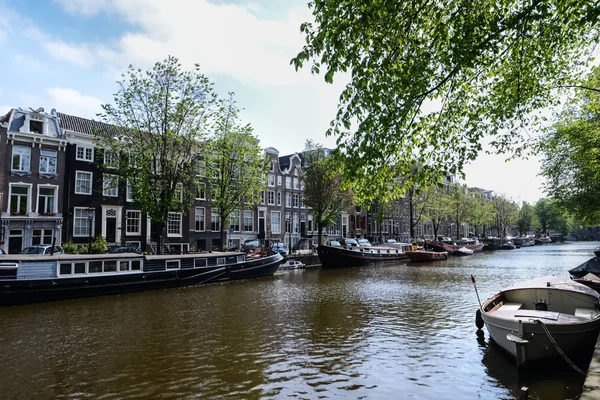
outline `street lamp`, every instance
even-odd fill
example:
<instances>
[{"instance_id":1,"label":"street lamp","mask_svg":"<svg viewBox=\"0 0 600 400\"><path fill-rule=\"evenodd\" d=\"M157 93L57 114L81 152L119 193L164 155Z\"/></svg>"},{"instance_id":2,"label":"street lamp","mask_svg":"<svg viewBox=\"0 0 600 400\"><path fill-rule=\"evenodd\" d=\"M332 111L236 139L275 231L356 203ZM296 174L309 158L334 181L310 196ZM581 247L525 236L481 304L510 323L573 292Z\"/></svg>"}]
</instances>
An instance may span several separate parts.
<instances>
[{"instance_id":1,"label":"street lamp","mask_svg":"<svg viewBox=\"0 0 600 400\"><path fill-rule=\"evenodd\" d=\"M91 206L87 208L88 213L89 227L89 239L88 250L88 254L91 254L92 244L92 224L94 217L95 211L95 207Z\"/></svg>"}]
</instances>

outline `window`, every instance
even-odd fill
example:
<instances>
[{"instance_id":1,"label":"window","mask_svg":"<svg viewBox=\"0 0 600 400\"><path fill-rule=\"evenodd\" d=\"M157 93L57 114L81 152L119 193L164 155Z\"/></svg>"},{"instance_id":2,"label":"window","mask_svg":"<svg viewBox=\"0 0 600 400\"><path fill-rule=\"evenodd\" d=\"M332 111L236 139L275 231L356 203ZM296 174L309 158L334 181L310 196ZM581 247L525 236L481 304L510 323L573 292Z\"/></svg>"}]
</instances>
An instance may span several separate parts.
<instances>
[{"instance_id":1,"label":"window","mask_svg":"<svg viewBox=\"0 0 600 400\"><path fill-rule=\"evenodd\" d=\"M44 187L38 187L38 206L37 210L38 214L56 213L55 205L56 188Z\"/></svg>"},{"instance_id":2,"label":"window","mask_svg":"<svg viewBox=\"0 0 600 400\"><path fill-rule=\"evenodd\" d=\"M302 193L300 196L300 206L301 208L305 208L304 201L304 196Z\"/></svg>"},{"instance_id":3,"label":"window","mask_svg":"<svg viewBox=\"0 0 600 400\"><path fill-rule=\"evenodd\" d=\"M57 153L56 151L40 149L40 165L39 172L43 174L57 174Z\"/></svg>"},{"instance_id":4,"label":"window","mask_svg":"<svg viewBox=\"0 0 600 400\"><path fill-rule=\"evenodd\" d=\"M270 205L274 205L275 203L275 192L273 191L268 191L268 202L266 202Z\"/></svg>"},{"instance_id":5,"label":"window","mask_svg":"<svg viewBox=\"0 0 600 400\"><path fill-rule=\"evenodd\" d=\"M30 129L29 129L31 133L43 134L43 120L38 117L31 115L30 118Z\"/></svg>"},{"instance_id":6,"label":"window","mask_svg":"<svg viewBox=\"0 0 600 400\"><path fill-rule=\"evenodd\" d=\"M89 162L93 161L93 147L89 147L80 145L77 145L76 150L76 159L78 160L85 161L89 161Z\"/></svg>"},{"instance_id":7,"label":"window","mask_svg":"<svg viewBox=\"0 0 600 400\"><path fill-rule=\"evenodd\" d=\"M113 197L117 197L118 195L118 177L119 176L115 175L104 174L103 179L103 194L104 196Z\"/></svg>"},{"instance_id":8,"label":"window","mask_svg":"<svg viewBox=\"0 0 600 400\"><path fill-rule=\"evenodd\" d=\"M289 177L286 177L286 188L291 189L291 177L287 176Z\"/></svg>"},{"instance_id":9,"label":"window","mask_svg":"<svg viewBox=\"0 0 600 400\"><path fill-rule=\"evenodd\" d=\"M28 206L29 186L24 186L10 185L10 189L11 193L10 198L9 211L14 214L26 214L28 211Z\"/></svg>"},{"instance_id":10,"label":"window","mask_svg":"<svg viewBox=\"0 0 600 400\"><path fill-rule=\"evenodd\" d=\"M294 208L298 208L299 206L299 195L296 193L294 193L293 196L293 206Z\"/></svg>"},{"instance_id":11,"label":"window","mask_svg":"<svg viewBox=\"0 0 600 400\"><path fill-rule=\"evenodd\" d=\"M253 227L253 211L244 211L244 231L248 232L252 232L254 230Z\"/></svg>"},{"instance_id":12,"label":"window","mask_svg":"<svg viewBox=\"0 0 600 400\"><path fill-rule=\"evenodd\" d=\"M126 211L126 235L141 235L141 211L131 210Z\"/></svg>"},{"instance_id":13,"label":"window","mask_svg":"<svg viewBox=\"0 0 600 400\"><path fill-rule=\"evenodd\" d=\"M281 192L279 190L277 193L277 205L280 206L281 206L282 196Z\"/></svg>"},{"instance_id":14,"label":"window","mask_svg":"<svg viewBox=\"0 0 600 400\"><path fill-rule=\"evenodd\" d=\"M197 190L197 192L196 199L203 200L207 199L206 198L206 186L203 184L199 184Z\"/></svg>"},{"instance_id":15,"label":"window","mask_svg":"<svg viewBox=\"0 0 600 400\"><path fill-rule=\"evenodd\" d=\"M260 200L260 204L264 205L265 203L265 191L263 190L260 195L261 196Z\"/></svg>"},{"instance_id":16,"label":"window","mask_svg":"<svg viewBox=\"0 0 600 400\"><path fill-rule=\"evenodd\" d=\"M233 210L231 216L231 220L230 229L231 229L235 232L239 232L240 230L240 211L238 210Z\"/></svg>"},{"instance_id":17,"label":"window","mask_svg":"<svg viewBox=\"0 0 600 400\"><path fill-rule=\"evenodd\" d=\"M182 214L178 212L169 212L167 222L167 236L182 236Z\"/></svg>"},{"instance_id":18,"label":"window","mask_svg":"<svg viewBox=\"0 0 600 400\"><path fill-rule=\"evenodd\" d=\"M105 148L104 153L104 157L103 162L106 167L112 167L116 168L118 165L118 153Z\"/></svg>"},{"instance_id":19,"label":"window","mask_svg":"<svg viewBox=\"0 0 600 400\"><path fill-rule=\"evenodd\" d=\"M204 231L205 229L205 209L202 207L196 207L195 210L195 230L198 231Z\"/></svg>"},{"instance_id":20,"label":"window","mask_svg":"<svg viewBox=\"0 0 600 400\"><path fill-rule=\"evenodd\" d=\"M292 205L292 194L290 193L286 193L286 201L285 206L287 207L291 207Z\"/></svg>"},{"instance_id":21,"label":"window","mask_svg":"<svg viewBox=\"0 0 600 400\"><path fill-rule=\"evenodd\" d=\"M214 231L220 231L220 218L219 211L217 210L211 210L211 230Z\"/></svg>"},{"instance_id":22,"label":"window","mask_svg":"<svg viewBox=\"0 0 600 400\"><path fill-rule=\"evenodd\" d=\"M174 198L178 198L181 203L183 200L183 184L181 183L177 183L176 186L176 188L174 192Z\"/></svg>"},{"instance_id":23,"label":"window","mask_svg":"<svg viewBox=\"0 0 600 400\"><path fill-rule=\"evenodd\" d=\"M75 194L83 194L92 195L92 178L93 174L90 172L76 171Z\"/></svg>"},{"instance_id":24,"label":"window","mask_svg":"<svg viewBox=\"0 0 600 400\"><path fill-rule=\"evenodd\" d=\"M299 189L299 179L295 177L293 179L293 189Z\"/></svg>"},{"instance_id":25,"label":"window","mask_svg":"<svg viewBox=\"0 0 600 400\"><path fill-rule=\"evenodd\" d=\"M298 168L294 168L294 176L298 176Z\"/></svg>"},{"instance_id":26,"label":"window","mask_svg":"<svg viewBox=\"0 0 600 400\"><path fill-rule=\"evenodd\" d=\"M127 182L126 185L126 201L128 202L132 202L134 201L133 197L132 188L131 182Z\"/></svg>"},{"instance_id":27,"label":"window","mask_svg":"<svg viewBox=\"0 0 600 400\"><path fill-rule=\"evenodd\" d=\"M271 214L271 230L273 234L277 234L281 233L281 212L277 211L272 211Z\"/></svg>"},{"instance_id":28,"label":"window","mask_svg":"<svg viewBox=\"0 0 600 400\"><path fill-rule=\"evenodd\" d=\"M277 186L282 186L282 176L277 176Z\"/></svg>"},{"instance_id":29,"label":"window","mask_svg":"<svg viewBox=\"0 0 600 400\"><path fill-rule=\"evenodd\" d=\"M274 162L272 161L270 162L269 171L272 172L274 171Z\"/></svg>"},{"instance_id":30,"label":"window","mask_svg":"<svg viewBox=\"0 0 600 400\"><path fill-rule=\"evenodd\" d=\"M91 221L94 215L93 211L91 211L86 208L82 208L74 207L74 227L73 236L85 237L89 237L91 233L90 230Z\"/></svg>"},{"instance_id":31,"label":"window","mask_svg":"<svg viewBox=\"0 0 600 400\"><path fill-rule=\"evenodd\" d=\"M29 172L30 170L30 163L31 147L21 146L13 146L12 163L12 171Z\"/></svg>"},{"instance_id":32,"label":"window","mask_svg":"<svg viewBox=\"0 0 600 400\"><path fill-rule=\"evenodd\" d=\"M50 245L52 244L53 234L53 230L51 229L34 229L32 232L32 245L39 245L46 244Z\"/></svg>"},{"instance_id":33,"label":"window","mask_svg":"<svg viewBox=\"0 0 600 400\"><path fill-rule=\"evenodd\" d=\"M274 187L275 185L275 176L271 174L269 174L268 177L268 186L270 187Z\"/></svg>"}]
</instances>

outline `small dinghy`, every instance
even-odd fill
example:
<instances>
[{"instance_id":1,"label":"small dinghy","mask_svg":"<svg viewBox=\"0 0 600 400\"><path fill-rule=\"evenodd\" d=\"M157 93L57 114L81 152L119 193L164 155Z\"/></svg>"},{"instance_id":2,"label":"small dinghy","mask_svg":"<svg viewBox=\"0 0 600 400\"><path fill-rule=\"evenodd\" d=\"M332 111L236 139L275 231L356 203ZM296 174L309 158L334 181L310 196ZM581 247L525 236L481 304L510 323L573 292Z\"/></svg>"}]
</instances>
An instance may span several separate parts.
<instances>
[{"instance_id":1,"label":"small dinghy","mask_svg":"<svg viewBox=\"0 0 600 400\"><path fill-rule=\"evenodd\" d=\"M449 253L445 252L424 251L418 250L420 251L405 251L405 253L412 262L422 262L429 261L446 260Z\"/></svg>"},{"instance_id":2,"label":"small dinghy","mask_svg":"<svg viewBox=\"0 0 600 400\"><path fill-rule=\"evenodd\" d=\"M474 250L465 247L461 247L456 250L455 249L454 255L457 256L463 256L472 255L474 254Z\"/></svg>"},{"instance_id":3,"label":"small dinghy","mask_svg":"<svg viewBox=\"0 0 600 400\"><path fill-rule=\"evenodd\" d=\"M515 357L519 366L529 362L558 356L562 353L567 354L593 348L600 330L600 295L588 287L566 278L551 276L522 282L501 291L484 302L477 314L477 327L481 329L484 323L492 339L501 347Z\"/></svg>"},{"instance_id":4,"label":"small dinghy","mask_svg":"<svg viewBox=\"0 0 600 400\"><path fill-rule=\"evenodd\" d=\"M279 269L280 270L289 270L300 269L305 267L305 264L299 261L295 260L288 260L284 263L280 264Z\"/></svg>"}]
</instances>

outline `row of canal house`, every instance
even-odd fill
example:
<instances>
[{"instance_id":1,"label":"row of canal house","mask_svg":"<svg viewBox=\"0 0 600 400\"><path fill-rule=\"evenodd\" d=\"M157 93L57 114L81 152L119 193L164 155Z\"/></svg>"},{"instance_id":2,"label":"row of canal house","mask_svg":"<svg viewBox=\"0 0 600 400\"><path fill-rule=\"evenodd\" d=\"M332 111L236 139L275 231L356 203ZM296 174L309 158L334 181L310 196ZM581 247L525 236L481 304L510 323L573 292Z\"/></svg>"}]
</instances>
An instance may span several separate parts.
<instances>
[{"instance_id":1,"label":"row of canal house","mask_svg":"<svg viewBox=\"0 0 600 400\"><path fill-rule=\"evenodd\" d=\"M128 184L118 177L118 170L110 171L117 160L98 146L94 137L95 132L109 132L113 129L109 124L53 111L46 113L43 108L28 109L16 108L0 119L0 157L2 161L0 173L0 206L1 212L0 248L9 253L17 253L24 247L40 244L59 244L68 240L78 243L88 243L89 239L102 234L110 245L126 243L136 244L149 251L157 240L156 229L131 196ZM265 151L271 162L261 203L251 209L234 210L226 239L228 247L238 247L247 239L257 239L282 242L294 247L309 247L316 243L317 230L309 210L304 204L302 169L306 162L298 153L280 156L276 149L269 147ZM199 188L189 213L169 213L166 231L168 245L176 251L209 250L222 246L219 236L220 224L218 214L211 212L209 194L204 188ZM342 214L334 225L323 230L328 239L343 237L367 237L367 211L358 207Z\"/></svg>"}]
</instances>

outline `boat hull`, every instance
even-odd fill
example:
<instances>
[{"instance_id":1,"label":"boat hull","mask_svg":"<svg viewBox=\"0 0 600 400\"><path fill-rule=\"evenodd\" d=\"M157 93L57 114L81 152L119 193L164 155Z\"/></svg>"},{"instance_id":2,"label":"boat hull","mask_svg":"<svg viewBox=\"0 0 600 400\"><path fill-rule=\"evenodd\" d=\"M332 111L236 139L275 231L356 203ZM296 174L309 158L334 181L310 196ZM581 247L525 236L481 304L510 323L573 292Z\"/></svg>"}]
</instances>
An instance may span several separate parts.
<instances>
[{"instance_id":1,"label":"boat hull","mask_svg":"<svg viewBox=\"0 0 600 400\"><path fill-rule=\"evenodd\" d=\"M218 265L208 267L154 271L141 271L130 273L91 276L87 275L68 277L41 279L0 279L0 306L12 305L114 294L203 284L223 281L255 278L273 275L277 270L283 258L279 253L270 256L246 261L241 263Z\"/></svg>"},{"instance_id":2,"label":"boat hull","mask_svg":"<svg viewBox=\"0 0 600 400\"><path fill-rule=\"evenodd\" d=\"M387 262L403 261L407 259L407 255L403 251L394 248L378 247L360 248L362 247L338 247L322 245L317 249L322 268L328 269L353 267L358 266L364 266Z\"/></svg>"},{"instance_id":3,"label":"boat hull","mask_svg":"<svg viewBox=\"0 0 600 400\"><path fill-rule=\"evenodd\" d=\"M519 322L496 318L483 314L482 316L491 338L502 348L517 359L518 364L522 365L528 363L550 358L560 357L560 355L545 332L541 325L523 320L522 327L522 333L519 332ZM597 320L575 326L569 325L546 325L550 333L562 351L566 354L580 352L594 347L600 330L600 320ZM529 341L523 348L524 354L518 354L518 344L508 339L509 334L516 335Z\"/></svg>"},{"instance_id":4,"label":"boat hull","mask_svg":"<svg viewBox=\"0 0 600 400\"><path fill-rule=\"evenodd\" d=\"M446 260L448 253L446 252L419 251L418 251L407 251L405 253L412 262L424 262L431 261Z\"/></svg>"}]
</instances>

